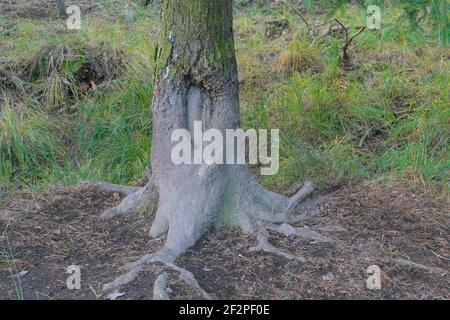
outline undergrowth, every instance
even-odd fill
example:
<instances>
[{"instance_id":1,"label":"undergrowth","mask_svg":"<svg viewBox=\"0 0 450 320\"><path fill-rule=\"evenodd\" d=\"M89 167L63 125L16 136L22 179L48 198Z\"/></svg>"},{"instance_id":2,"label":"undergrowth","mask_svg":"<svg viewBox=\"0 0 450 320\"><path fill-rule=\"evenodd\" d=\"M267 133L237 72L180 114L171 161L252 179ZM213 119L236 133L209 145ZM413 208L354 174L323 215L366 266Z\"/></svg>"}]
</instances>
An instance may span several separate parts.
<instances>
[{"instance_id":1,"label":"undergrowth","mask_svg":"<svg viewBox=\"0 0 450 320\"><path fill-rule=\"evenodd\" d=\"M279 128L281 132L280 171L276 176L260 177L268 188L282 190L299 181L312 179L322 186L346 184L366 180L381 182L402 179L424 186L436 185L447 192L450 168L448 141L450 111L449 104L449 50L442 45L442 30L436 32L437 25L426 17L418 23L420 28L413 28L400 7L392 4L383 9L383 26L381 30L367 30L355 39L350 48L351 68L343 68L340 58L343 33L333 33L313 39L308 34L306 26L290 8L282 5L270 10L255 3L242 1L236 9L235 33L241 90L242 125L246 128ZM16 19L14 23L0 22L0 27L12 29L0 38L5 44L0 51L0 177L0 183L34 187L56 184L71 184L83 180L104 180L128 185L140 179L149 164L151 144L152 65L158 27L156 11L151 7L147 10L135 6L136 18L133 24L124 20L121 11L105 4L104 11L91 12L84 21L84 28L79 32L61 31L61 20ZM351 26L351 34L365 22L365 8L347 4L343 8L333 11L311 7L303 14L315 26L336 18ZM289 21L288 30L272 40L265 37L264 20L284 19Z\"/></svg>"}]
</instances>

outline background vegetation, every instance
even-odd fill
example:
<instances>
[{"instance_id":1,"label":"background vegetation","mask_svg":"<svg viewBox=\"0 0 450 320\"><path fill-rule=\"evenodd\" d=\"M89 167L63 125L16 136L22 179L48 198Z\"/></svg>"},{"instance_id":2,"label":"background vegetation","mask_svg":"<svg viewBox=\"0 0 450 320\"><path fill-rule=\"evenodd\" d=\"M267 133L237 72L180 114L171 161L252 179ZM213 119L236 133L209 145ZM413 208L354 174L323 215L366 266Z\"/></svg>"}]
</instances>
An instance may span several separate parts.
<instances>
[{"instance_id":1,"label":"background vegetation","mask_svg":"<svg viewBox=\"0 0 450 320\"><path fill-rule=\"evenodd\" d=\"M280 173L274 176L261 178L268 188L283 190L304 179L312 179L322 186L334 186L367 180L377 182L405 180L413 187L437 186L447 194L450 168L448 140L450 111L449 94L448 3L444 1L368 1L364 3L353 1L307 1L305 6L296 6L298 12L283 1L240 1L235 2L235 35L241 87L242 127L280 128L281 145ZM142 177L150 161L151 135L151 107L153 86L152 64L158 31L158 11L156 2L146 8L133 3L132 10L125 10L126 2L100 1L82 16L82 31L70 31L54 12L47 18L0 15L0 191L21 187L39 188L56 184L71 184L83 180L104 180L115 183L132 184ZM366 7L370 2L382 6L382 29L364 30L349 47L350 60L344 63L341 48L345 42L344 31L333 19L337 18L353 34L366 23Z\"/></svg>"}]
</instances>

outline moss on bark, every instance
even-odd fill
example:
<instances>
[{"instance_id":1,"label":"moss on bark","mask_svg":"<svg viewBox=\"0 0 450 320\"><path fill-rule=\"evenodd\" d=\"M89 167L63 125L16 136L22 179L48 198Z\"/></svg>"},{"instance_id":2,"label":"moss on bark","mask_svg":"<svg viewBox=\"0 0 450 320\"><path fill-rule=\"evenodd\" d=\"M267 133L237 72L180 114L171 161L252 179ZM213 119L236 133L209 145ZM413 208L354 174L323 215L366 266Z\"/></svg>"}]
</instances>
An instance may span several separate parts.
<instances>
[{"instance_id":1,"label":"moss on bark","mask_svg":"<svg viewBox=\"0 0 450 320\"><path fill-rule=\"evenodd\" d=\"M232 0L164 0L161 15L162 28L159 42L156 53L156 77L170 78L176 75L187 76L198 81L208 75L227 71L230 64L235 58L232 24Z\"/></svg>"}]
</instances>

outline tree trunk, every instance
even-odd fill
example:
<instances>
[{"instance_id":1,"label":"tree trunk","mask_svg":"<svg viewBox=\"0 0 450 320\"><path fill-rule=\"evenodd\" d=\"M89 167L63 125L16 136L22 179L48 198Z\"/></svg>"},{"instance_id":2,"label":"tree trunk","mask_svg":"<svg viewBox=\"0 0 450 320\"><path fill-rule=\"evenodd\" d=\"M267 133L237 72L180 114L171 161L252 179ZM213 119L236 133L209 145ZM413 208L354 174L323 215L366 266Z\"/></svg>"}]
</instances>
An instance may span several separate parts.
<instances>
[{"instance_id":1,"label":"tree trunk","mask_svg":"<svg viewBox=\"0 0 450 320\"><path fill-rule=\"evenodd\" d=\"M238 79L234 45L232 22L232 0L195 0L191 1L179 0L166 0L163 5L162 14L163 28L157 52L157 82L153 104L153 125L152 170L159 196L158 209L150 232L153 237L168 231L165 248L170 256L175 258L195 243L208 227L219 224L232 224L240 226L247 232L253 231L251 220L263 219L273 222L290 222L288 215L300 201L312 191L312 187L309 183L297 195L290 199L266 190L260 186L250 174L247 165L175 165L171 159L171 136L174 129L188 129L193 136L193 121L202 121L204 130L213 128L221 131L225 137L225 129L238 129L240 120ZM226 158L226 151L222 157Z\"/></svg>"},{"instance_id":2,"label":"tree trunk","mask_svg":"<svg viewBox=\"0 0 450 320\"><path fill-rule=\"evenodd\" d=\"M65 5L65 0L57 0L57 8L59 17L63 17L67 16Z\"/></svg>"},{"instance_id":3,"label":"tree trunk","mask_svg":"<svg viewBox=\"0 0 450 320\"><path fill-rule=\"evenodd\" d=\"M159 194L159 202L155 220L151 230L151 235L156 236L168 231L166 247L173 256L177 256L195 243L207 227L216 222L223 216L227 187L230 183L228 173L232 166L222 165L175 165L171 159L171 136L174 129L187 129L192 131L193 121L202 121L204 130L212 128L221 130L238 128L239 124L239 99L237 69L234 49L232 23L232 0L196 0L192 1L178 0L168 0L163 3L162 14L163 28L157 52L157 82L153 105L153 132L152 171Z\"/></svg>"},{"instance_id":4,"label":"tree trunk","mask_svg":"<svg viewBox=\"0 0 450 320\"><path fill-rule=\"evenodd\" d=\"M173 130L184 129L195 135L193 121L202 121L203 131L214 128L220 130L225 137L225 129L238 129L240 121L238 79L232 25L232 0L163 0L162 5L162 31L156 51L156 84L153 105L152 177L146 187L136 192L134 188L111 185L102 185L105 190L114 190L129 195L117 206L104 212L101 217L106 219L144 209L151 211L157 206L155 217L149 234L154 237L167 233L165 245L156 252L143 257L130 266L130 271L104 286L105 291L115 291L109 296L114 298L120 287L136 278L148 263L159 262L180 273L182 279L202 292L203 297L211 298L199 285L191 273L174 265L175 260L199 239L208 228L214 225L232 224L241 227L245 233L255 233L259 244L249 251L264 251L299 261L305 261L302 257L292 255L272 246L268 241L269 237L267 229L287 235L296 235L319 241L331 240L310 229L294 227L289 224L307 218L307 214L292 216L293 209L313 191L312 183L305 183L302 189L290 198L268 191L261 187L249 172L247 165L215 164L174 164L171 158L172 150L175 144L171 141ZM307 200L303 205L304 210L316 207L323 199ZM163 294L156 289L163 286L159 285L155 287L156 296ZM225 147L222 157L227 158Z\"/></svg>"},{"instance_id":5,"label":"tree trunk","mask_svg":"<svg viewBox=\"0 0 450 320\"><path fill-rule=\"evenodd\" d=\"M152 1L153 0L140 0L140 2L141 6L145 6L145 7L149 5Z\"/></svg>"}]
</instances>

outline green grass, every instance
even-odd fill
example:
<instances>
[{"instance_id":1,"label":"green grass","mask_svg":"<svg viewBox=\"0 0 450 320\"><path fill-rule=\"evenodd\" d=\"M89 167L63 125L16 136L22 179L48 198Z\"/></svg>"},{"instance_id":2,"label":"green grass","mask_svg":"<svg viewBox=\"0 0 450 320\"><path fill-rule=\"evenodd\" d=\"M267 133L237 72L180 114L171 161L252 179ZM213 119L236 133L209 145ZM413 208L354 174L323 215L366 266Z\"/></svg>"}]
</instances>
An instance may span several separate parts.
<instances>
[{"instance_id":1,"label":"green grass","mask_svg":"<svg viewBox=\"0 0 450 320\"><path fill-rule=\"evenodd\" d=\"M294 34L292 42L277 43L278 47L285 46L286 50L277 54L271 76L259 81L276 81L278 86L271 88L262 94L251 82L248 88L246 82L241 90L246 98L247 90L260 99L254 99L253 106L243 108L244 127L277 128L281 129L280 173L275 176L262 178L266 186L284 189L296 181L312 178L321 185L349 183L369 179L380 181L402 179L427 185L437 184L447 190L449 166L448 140L450 108L448 93L448 61L443 56L449 50L439 47L439 39L432 29L412 30L407 20L398 20L399 10L391 9L392 15L385 20L386 27L379 32L367 31L357 38L350 49L355 69L348 73L339 66L339 54L342 38L323 39L312 43L306 41L305 28L301 24ZM344 11L335 12L339 19L352 26L362 25L364 16L359 8L351 7ZM257 56L253 55L245 59L256 65ZM260 39L254 39L258 33L253 32L252 43L259 43ZM249 17L244 15L243 20L248 21Z\"/></svg>"},{"instance_id":2,"label":"green grass","mask_svg":"<svg viewBox=\"0 0 450 320\"><path fill-rule=\"evenodd\" d=\"M295 182L312 179L322 186L353 183L364 180L385 181L402 179L423 185L437 185L447 191L450 170L448 140L450 110L448 49L442 47L441 38L433 21L425 19L418 28L413 28L400 8L391 5L384 11L383 30L363 32L350 47L353 69L345 70L340 64L340 49L344 39L330 36L312 41L308 39L305 25L287 8L282 6L269 10L253 5L237 11L235 21L235 34L240 79L242 123L245 128L279 128L281 137L280 172L274 176L260 178L271 189L285 189ZM74 96L68 102L62 92L67 92L67 78L77 59L57 64L57 73L50 73L25 83L13 81L26 88L46 88L39 91L47 100L30 96L14 108L7 98L0 107L0 182L37 187L53 184L69 184L84 180L104 180L116 183L128 184L140 179L149 164L151 144L152 61L158 28L156 12L139 9L136 23L128 26L109 1L102 12L95 12L83 20L83 30L75 33L62 30L60 20L44 23L40 20L16 19L16 35L0 38L5 44L0 50L0 55L27 61L27 57L38 56L47 45L58 43L57 49L67 47L76 52L81 48L102 46L120 49L127 58L127 69L113 81L108 81L95 92L85 96ZM364 9L346 4L345 9L335 11L332 16L316 14L313 6L307 16L316 25L335 16L355 29L364 23ZM264 19L288 18L291 31L273 41L264 37ZM71 114L57 113L47 105L70 104Z\"/></svg>"},{"instance_id":3,"label":"green grass","mask_svg":"<svg viewBox=\"0 0 450 320\"><path fill-rule=\"evenodd\" d=\"M42 178L43 171L46 171L61 165L66 158L66 152L58 136L60 129L54 121L49 116L42 112L26 110L16 111L10 106L6 104L1 106L0 115L0 182L8 183L14 181L19 183L34 182Z\"/></svg>"},{"instance_id":4,"label":"green grass","mask_svg":"<svg viewBox=\"0 0 450 320\"><path fill-rule=\"evenodd\" d=\"M77 139L80 145L78 150L82 156L83 165L93 166L93 171L98 172L101 178L116 183L129 183L140 179L149 163L151 140L151 105L153 89L150 78L144 78L137 79L128 79L122 88L118 88L116 93L82 105L77 130Z\"/></svg>"}]
</instances>

